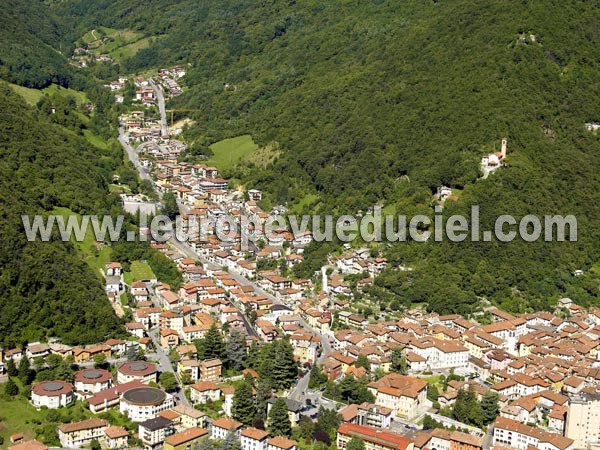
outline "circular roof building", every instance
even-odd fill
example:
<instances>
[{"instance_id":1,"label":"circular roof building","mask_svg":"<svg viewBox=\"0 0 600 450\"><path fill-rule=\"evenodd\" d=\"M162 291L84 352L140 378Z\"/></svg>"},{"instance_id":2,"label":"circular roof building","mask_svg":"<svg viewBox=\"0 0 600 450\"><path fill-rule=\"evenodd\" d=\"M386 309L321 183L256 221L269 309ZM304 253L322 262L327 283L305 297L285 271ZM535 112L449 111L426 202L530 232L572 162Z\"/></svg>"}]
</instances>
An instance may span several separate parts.
<instances>
[{"instance_id":1,"label":"circular roof building","mask_svg":"<svg viewBox=\"0 0 600 450\"><path fill-rule=\"evenodd\" d=\"M122 399L126 401L130 404L141 406L162 404L166 398L166 393L158 388L146 387L142 387L140 388L135 388L127 391L123 394Z\"/></svg>"},{"instance_id":2,"label":"circular roof building","mask_svg":"<svg viewBox=\"0 0 600 450\"><path fill-rule=\"evenodd\" d=\"M65 406L74 401L74 386L70 383L60 380L53 380L51 381L44 381L36 384L32 387L31 394L31 400L33 405L37 407L45 406L52 409L58 408L62 406Z\"/></svg>"},{"instance_id":3,"label":"circular roof building","mask_svg":"<svg viewBox=\"0 0 600 450\"><path fill-rule=\"evenodd\" d=\"M129 361L131 362L126 362L119 367L117 373L117 383L125 383L130 381L139 380L145 383L148 383L152 381L156 381L157 370L157 366L152 363L144 361Z\"/></svg>"},{"instance_id":4,"label":"circular roof building","mask_svg":"<svg viewBox=\"0 0 600 450\"><path fill-rule=\"evenodd\" d=\"M102 369L95 369L92 368L88 369L82 370L74 374L75 390L79 393L96 393L108 389L112 384L112 375L109 371Z\"/></svg>"},{"instance_id":5,"label":"circular roof building","mask_svg":"<svg viewBox=\"0 0 600 450\"><path fill-rule=\"evenodd\" d=\"M159 413L167 409L171 408L174 404L173 396L157 388L147 387L137 387L129 390L122 394L119 408L121 413L127 414L130 420L136 422L140 422L157 417Z\"/></svg>"}]
</instances>

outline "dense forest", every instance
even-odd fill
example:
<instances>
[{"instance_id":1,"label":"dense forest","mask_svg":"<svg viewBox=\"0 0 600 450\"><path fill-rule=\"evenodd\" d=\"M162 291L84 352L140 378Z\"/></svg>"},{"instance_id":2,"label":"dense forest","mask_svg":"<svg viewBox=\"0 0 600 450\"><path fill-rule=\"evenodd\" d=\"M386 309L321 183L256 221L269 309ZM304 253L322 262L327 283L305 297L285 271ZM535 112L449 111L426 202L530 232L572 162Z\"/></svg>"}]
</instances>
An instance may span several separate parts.
<instances>
[{"instance_id":1,"label":"dense forest","mask_svg":"<svg viewBox=\"0 0 600 450\"><path fill-rule=\"evenodd\" d=\"M152 45L120 63L126 73L178 63L187 65L186 93L171 102L173 107L202 108L184 138L199 148L224 138L249 133L263 146L275 143L281 152L275 163L266 166L242 165L229 174L269 194L267 203L285 203L301 212L353 214L377 203L398 214L432 214L432 194L441 183L453 188L459 201L447 203L443 215L469 212L471 204L481 205L482 229L489 229L498 214L575 214L578 219L578 243L407 243L382 248L394 267L408 264L414 271L387 270L367 295L376 299L384 309L421 302L440 312L472 312L482 296L513 312L551 308L558 296L569 296L583 305L599 304L598 280L600 245L600 142L598 136L585 130L584 123L600 121L600 29L600 19L594 2L525 0L507 6L504 1L358 1L266 0L175 1L69 0L49 4L56 21L72 24L68 36L78 36L95 27L127 28L157 38ZM498 149L501 137L509 138L507 166L485 180L479 179L478 162L484 153ZM326 254L314 249L306 267L319 267ZM586 271L582 278L571 275L577 268Z\"/></svg>"},{"instance_id":2,"label":"dense forest","mask_svg":"<svg viewBox=\"0 0 600 450\"><path fill-rule=\"evenodd\" d=\"M69 242L62 242L57 234L49 242L27 241L20 215L44 214L59 204L79 213L110 213L111 205L106 195L106 185L100 171L102 155L84 139L68 133L62 126L51 123L45 114L25 106L23 100L5 84L0 83L0 209L2 213L0 220L0 336L4 344L16 345L50 336L61 337L65 343L74 344L100 341L119 330L119 323L96 276Z\"/></svg>"}]
</instances>

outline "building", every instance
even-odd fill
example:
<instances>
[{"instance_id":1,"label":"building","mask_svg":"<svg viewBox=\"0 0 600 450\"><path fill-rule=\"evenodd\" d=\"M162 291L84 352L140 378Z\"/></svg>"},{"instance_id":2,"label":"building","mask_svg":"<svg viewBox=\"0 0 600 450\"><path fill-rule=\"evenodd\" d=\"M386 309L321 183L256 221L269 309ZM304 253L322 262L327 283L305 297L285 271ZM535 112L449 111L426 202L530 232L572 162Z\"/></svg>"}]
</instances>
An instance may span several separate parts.
<instances>
[{"instance_id":1,"label":"building","mask_svg":"<svg viewBox=\"0 0 600 450\"><path fill-rule=\"evenodd\" d=\"M77 422L64 424L57 427L58 436L62 447L73 448L78 448L87 445L93 440L99 441L104 435L105 430L107 429L109 425L108 421L97 418L94 418Z\"/></svg>"},{"instance_id":2,"label":"building","mask_svg":"<svg viewBox=\"0 0 600 450\"><path fill-rule=\"evenodd\" d=\"M198 442L202 439L207 437L209 433L206 429L200 428L191 428L184 431L167 436L164 441L163 448L165 450L189 450Z\"/></svg>"},{"instance_id":3,"label":"building","mask_svg":"<svg viewBox=\"0 0 600 450\"><path fill-rule=\"evenodd\" d=\"M117 384L123 384L132 381L138 380L145 384L157 381L157 368L155 364L144 361L129 361L131 362L126 362L119 367L117 371Z\"/></svg>"},{"instance_id":4,"label":"building","mask_svg":"<svg viewBox=\"0 0 600 450\"><path fill-rule=\"evenodd\" d=\"M213 402L219 400L221 395L221 389L215 383L208 381L202 381L196 383L189 386L190 390L190 397L193 404L204 404L208 402Z\"/></svg>"},{"instance_id":5,"label":"building","mask_svg":"<svg viewBox=\"0 0 600 450\"><path fill-rule=\"evenodd\" d=\"M269 432L252 427L248 427L243 430L240 434L240 439L242 450L266 450L266 443L269 436Z\"/></svg>"},{"instance_id":6,"label":"building","mask_svg":"<svg viewBox=\"0 0 600 450\"><path fill-rule=\"evenodd\" d=\"M175 432L171 420L159 416L155 418L146 420L138 425L138 435L143 444L145 449L153 449L159 446L164 442L165 438Z\"/></svg>"},{"instance_id":7,"label":"building","mask_svg":"<svg viewBox=\"0 0 600 450\"><path fill-rule=\"evenodd\" d=\"M104 430L104 440L108 448L112 450L116 450L126 448L128 447L128 440L129 434L125 428L118 426L110 426Z\"/></svg>"},{"instance_id":8,"label":"building","mask_svg":"<svg viewBox=\"0 0 600 450\"><path fill-rule=\"evenodd\" d=\"M347 423L342 423L338 429L336 443L338 449L345 450L347 443L354 437L361 439L365 445L365 450L414 450L414 442L399 434L370 427Z\"/></svg>"},{"instance_id":9,"label":"building","mask_svg":"<svg viewBox=\"0 0 600 450\"><path fill-rule=\"evenodd\" d=\"M483 438L458 431L453 431L442 429L435 429L431 431L429 440L426 447L432 450L482 450L483 446Z\"/></svg>"},{"instance_id":10,"label":"building","mask_svg":"<svg viewBox=\"0 0 600 450\"><path fill-rule=\"evenodd\" d=\"M135 422L142 422L148 419L157 417L159 413L174 406L173 396L159 389L150 387L142 387L129 390L121 396L119 412L127 415L129 419Z\"/></svg>"},{"instance_id":11,"label":"building","mask_svg":"<svg viewBox=\"0 0 600 450\"><path fill-rule=\"evenodd\" d=\"M23 441L17 444L8 447L8 450L48 450L48 447L42 443L36 440L31 440L27 441Z\"/></svg>"},{"instance_id":12,"label":"building","mask_svg":"<svg viewBox=\"0 0 600 450\"><path fill-rule=\"evenodd\" d=\"M493 439L493 445L507 446L514 449L523 450L528 450L532 447L542 450L570 450L574 449L573 440L558 434L548 432L539 428L535 428L507 418L500 417L494 422Z\"/></svg>"},{"instance_id":13,"label":"building","mask_svg":"<svg viewBox=\"0 0 600 450\"><path fill-rule=\"evenodd\" d=\"M226 437L230 429L232 429L239 435L242 428L243 424L234 420L229 419L225 418L219 418L214 421L211 426L210 430L212 439L218 439L222 440Z\"/></svg>"},{"instance_id":14,"label":"building","mask_svg":"<svg viewBox=\"0 0 600 450\"><path fill-rule=\"evenodd\" d=\"M351 404L338 411L342 416L344 421L359 425L363 425L378 428L389 428L392 421L392 409L365 402L359 405Z\"/></svg>"},{"instance_id":15,"label":"building","mask_svg":"<svg viewBox=\"0 0 600 450\"><path fill-rule=\"evenodd\" d=\"M200 364L200 379L203 381L216 381L220 380L222 367L222 361L216 357L211 359L203 360Z\"/></svg>"},{"instance_id":16,"label":"building","mask_svg":"<svg viewBox=\"0 0 600 450\"><path fill-rule=\"evenodd\" d=\"M284 399L286 403L288 411L288 416L292 425L293 426L297 426L300 419L300 414L303 407L302 403L292 399L286 397ZM267 401L267 416L277 399L276 398L272 398Z\"/></svg>"},{"instance_id":17,"label":"building","mask_svg":"<svg viewBox=\"0 0 600 450\"><path fill-rule=\"evenodd\" d=\"M60 407L66 406L75 400L74 389L73 384L59 380L55 380L53 381L46 381L35 384L32 388L31 393L31 403L38 408L45 406L50 409L56 409Z\"/></svg>"},{"instance_id":18,"label":"building","mask_svg":"<svg viewBox=\"0 0 600 450\"><path fill-rule=\"evenodd\" d=\"M267 441L266 450L297 450L297 442L286 438L281 436L275 436Z\"/></svg>"},{"instance_id":19,"label":"building","mask_svg":"<svg viewBox=\"0 0 600 450\"><path fill-rule=\"evenodd\" d=\"M379 380L369 384L369 390L375 395L376 399L375 404L392 410L395 416L409 419L417 416L426 403L427 381L393 373L385 376Z\"/></svg>"},{"instance_id":20,"label":"building","mask_svg":"<svg viewBox=\"0 0 600 450\"><path fill-rule=\"evenodd\" d=\"M89 393L94 394L106 390L112 386L112 374L106 370L100 369L86 369L75 373L74 378L74 385L75 389L78 394L87 394Z\"/></svg>"},{"instance_id":21,"label":"building","mask_svg":"<svg viewBox=\"0 0 600 450\"><path fill-rule=\"evenodd\" d=\"M565 436L574 440L574 448L587 448L589 444L600 444L600 391L589 392L585 390L576 395L569 397Z\"/></svg>"}]
</instances>

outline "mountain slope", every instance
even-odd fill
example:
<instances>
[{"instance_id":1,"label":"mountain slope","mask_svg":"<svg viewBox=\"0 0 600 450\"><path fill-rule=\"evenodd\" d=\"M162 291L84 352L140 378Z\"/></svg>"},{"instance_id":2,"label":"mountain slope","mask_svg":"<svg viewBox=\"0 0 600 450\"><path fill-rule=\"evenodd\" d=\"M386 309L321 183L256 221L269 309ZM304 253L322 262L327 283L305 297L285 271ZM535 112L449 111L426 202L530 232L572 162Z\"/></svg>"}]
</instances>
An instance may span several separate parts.
<instances>
[{"instance_id":1,"label":"mountain slope","mask_svg":"<svg viewBox=\"0 0 600 450\"><path fill-rule=\"evenodd\" d=\"M57 125L51 124L44 115L26 107L22 99L4 83L0 83L0 211L0 268L0 343L12 346L48 337L59 337L67 344L99 342L118 331L119 323L96 276L76 252L71 243L60 241L56 235L48 242L27 242L20 215L43 214L57 205L67 206L78 212L93 211L97 213L107 209L106 185L99 174L97 149L93 149L81 138L76 138Z\"/></svg>"},{"instance_id":2,"label":"mountain slope","mask_svg":"<svg viewBox=\"0 0 600 450\"><path fill-rule=\"evenodd\" d=\"M380 201L402 214L431 213L431 192L442 183L464 191L458 204L446 207L446 213L468 211L470 204L481 204L483 224L488 228L497 214L577 214L579 221L579 242L568 244L514 242L509 244L401 244L387 251L393 262L411 265L416 269L409 274L394 271L381 278L381 290L371 293L387 307L394 300L408 303L418 299L443 312L472 310L478 296L485 296L511 310L549 308L558 295L571 295L583 304L598 303L598 282L589 274L576 280L571 274L574 269L588 270L598 261L600 205L599 185L600 143L597 136L585 131L584 122L600 121L599 19L595 2L567 1L525 1L512 4L497 0L480 4L471 0L442 1L366 2L266 1L186 1L128 2L104 0L92 15L80 15L82 22L134 29L165 36L123 64L131 70L171 63L188 63L192 66L185 80L190 89L171 105L203 109L186 138L203 146L223 138L248 133L262 145L277 141L283 156L268 168L239 167L236 174L247 185L268 191L271 201L293 205L309 197L303 211L351 213ZM484 153L497 149L501 137L509 137L508 166L485 181L478 180L478 162ZM65 15L81 10L81 0L60 3Z\"/></svg>"}]
</instances>

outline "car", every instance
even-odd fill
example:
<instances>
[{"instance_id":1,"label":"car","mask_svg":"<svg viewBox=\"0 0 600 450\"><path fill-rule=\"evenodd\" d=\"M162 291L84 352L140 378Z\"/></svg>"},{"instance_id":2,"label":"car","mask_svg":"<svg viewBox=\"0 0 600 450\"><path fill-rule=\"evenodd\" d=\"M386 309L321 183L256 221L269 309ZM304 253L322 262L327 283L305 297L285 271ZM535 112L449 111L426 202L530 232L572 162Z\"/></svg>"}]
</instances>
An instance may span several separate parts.
<instances>
[{"instance_id":1,"label":"car","mask_svg":"<svg viewBox=\"0 0 600 450\"><path fill-rule=\"evenodd\" d=\"M306 398L308 399L305 399L305 402L306 406L312 406L312 400L310 398Z\"/></svg>"}]
</instances>

